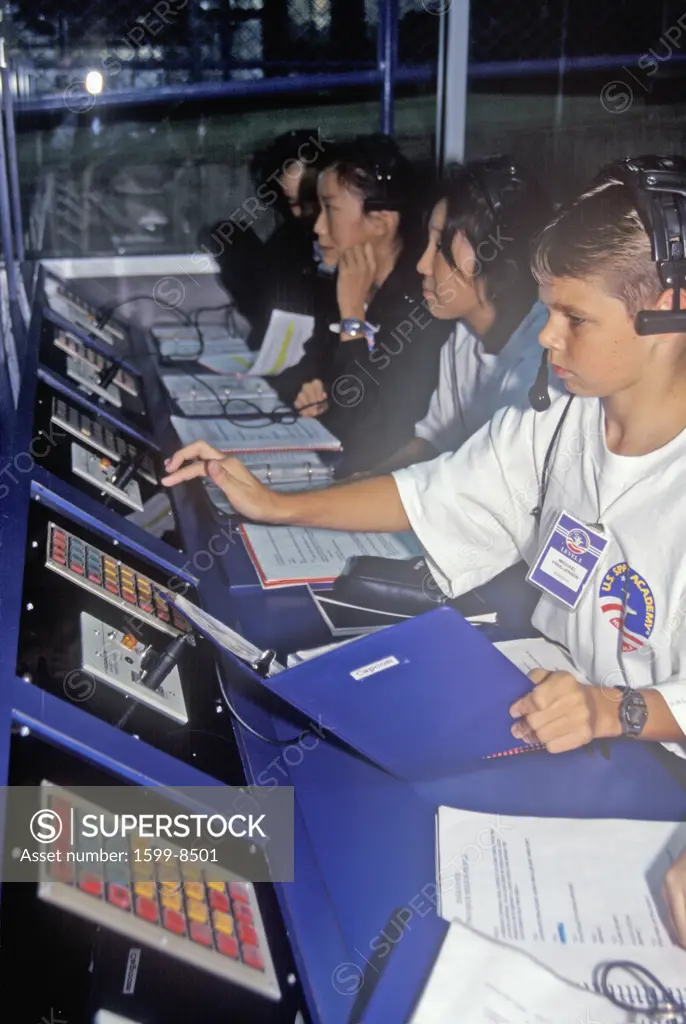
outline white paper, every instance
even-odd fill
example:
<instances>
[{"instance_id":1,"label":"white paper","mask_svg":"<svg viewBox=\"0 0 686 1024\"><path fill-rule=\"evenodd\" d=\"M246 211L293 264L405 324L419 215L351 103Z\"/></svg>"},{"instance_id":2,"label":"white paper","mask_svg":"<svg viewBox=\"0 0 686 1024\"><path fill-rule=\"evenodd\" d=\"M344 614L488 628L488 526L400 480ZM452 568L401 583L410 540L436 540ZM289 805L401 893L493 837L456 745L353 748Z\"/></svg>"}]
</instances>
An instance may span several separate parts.
<instances>
[{"instance_id":1,"label":"white paper","mask_svg":"<svg viewBox=\"0 0 686 1024\"><path fill-rule=\"evenodd\" d=\"M340 641L315 648L295 652L287 656L287 667L290 668L328 653L340 647L359 639L361 638L357 636Z\"/></svg>"},{"instance_id":2,"label":"white paper","mask_svg":"<svg viewBox=\"0 0 686 1024\"><path fill-rule=\"evenodd\" d=\"M584 675L577 669L568 653L561 647L543 638L534 638L530 639L514 640L494 643L494 646L526 675L534 669L541 668L550 671L568 671L580 682L588 683Z\"/></svg>"},{"instance_id":3,"label":"white paper","mask_svg":"<svg viewBox=\"0 0 686 1024\"><path fill-rule=\"evenodd\" d=\"M666 871L686 847L686 824L616 820L545 819L496 816L440 807L437 815L440 915L448 921L458 920L486 936L515 945L575 984L592 985L593 971L599 963L621 959L633 961L652 971L666 987L677 989L686 982L686 951L675 946L665 926L661 890Z\"/></svg>"},{"instance_id":4,"label":"white paper","mask_svg":"<svg viewBox=\"0 0 686 1024\"><path fill-rule=\"evenodd\" d=\"M225 452L271 451L276 450L308 451L325 450L338 451L341 447L340 442L315 419L300 418L293 424L266 424L262 426L241 426L221 418L196 419L172 416L171 422L182 444L186 445L198 440L203 440Z\"/></svg>"},{"instance_id":5,"label":"white paper","mask_svg":"<svg viewBox=\"0 0 686 1024\"><path fill-rule=\"evenodd\" d=\"M314 316L292 313L274 308L271 315L270 321L257 357L249 373L264 376L276 375L287 368L298 363L302 357L305 344L312 335L314 327Z\"/></svg>"},{"instance_id":6,"label":"white paper","mask_svg":"<svg viewBox=\"0 0 686 1024\"><path fill-rule=\"evenodd\" d=\"M246 540L249 553L259 572L264 585L286 585L298 582L333 581L342 573L348 559L356 555L374 555L389 558L404 559L423 554L423 550L413 533L371 533L336 531L296 527L243 524L240 529Z\"/></svg>"},{"instance_id":7,"label":"white paper","mask_svg":"<svg viewBox=\"0 0 686 1024\"><path fill-rule=\"evenodd\" d=\"M218 374L247 373L254 362L255 354L249 350L224 352L208 350L206 345L204 352L197 360L200 364L211 371Z\"/></svg>"},{"instance_id":8,"label":"white paper","mask_svg":"<svg viewBox=\"0 0 686 1024\"><path fill-rule=\"evenodd\" d=\"M431 975L409 1024L576 1024L626 1024L631 1018L600 995L570 985L523 952L486 938L459 923L453 923L446 936Z\"/></svg>"},{"instance_id":9,"label":"white paper","mask_svg":"<svg viewBox=\"0 0 686 1024\"><path fill-rule=\"evenodd\" d=\"M224 649L248 664L254 664L261 656L263 652L229 627L198 607L179 594L171 592L165 595L171 602L175 604L187 619L201 631L204 635L213 639ZM271 665L269 675L273 675L284 670L283 666L274 660Z\"/></svg>"}]
</instances>

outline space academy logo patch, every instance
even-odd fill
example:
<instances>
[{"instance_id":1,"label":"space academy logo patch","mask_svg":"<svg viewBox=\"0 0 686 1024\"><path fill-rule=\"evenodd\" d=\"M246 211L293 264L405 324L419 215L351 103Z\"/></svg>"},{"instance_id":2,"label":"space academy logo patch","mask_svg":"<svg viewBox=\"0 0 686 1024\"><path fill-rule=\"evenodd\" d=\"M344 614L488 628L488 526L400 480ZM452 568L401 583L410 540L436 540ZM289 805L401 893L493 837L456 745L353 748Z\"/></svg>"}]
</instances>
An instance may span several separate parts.
<instances>
[{"instance_id":1,"label":"space academy logo patch","mask_svg":"<svg viewBox=\"0 0 686 1024\"><path fill-rule=\"evenodd\" d=\"M626 563L616 563L605 575L600 585L599 596L601 609L611 625L622 634L622 653L630 653L640 649L653 632L656 612L654 596L648 583L631 567Z\"/></svg>"},{"instance_id":2,"label":"space academy logo patch","mask_svg":"<svg viewBox=\"0 0 686 1024\"><path fill-rule=\"evenodd\" d=\"M591 547L591 543L589 535L582 529L577 527L568 532L565 543L568 549L575 554L582 554Z\"/></svg>"}]
</instances>

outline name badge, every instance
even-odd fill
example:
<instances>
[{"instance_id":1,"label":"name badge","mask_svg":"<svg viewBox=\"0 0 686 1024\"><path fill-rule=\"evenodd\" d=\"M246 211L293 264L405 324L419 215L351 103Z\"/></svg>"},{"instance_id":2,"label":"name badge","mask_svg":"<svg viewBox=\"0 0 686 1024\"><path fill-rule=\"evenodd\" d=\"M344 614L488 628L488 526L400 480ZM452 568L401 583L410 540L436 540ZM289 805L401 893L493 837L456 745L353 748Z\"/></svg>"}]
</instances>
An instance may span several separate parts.
<instances>
[{"instance_id":1,"label":"name badge","mask_svg":"<svg viewBox=\"0 0 686 1024\"><path fill-rule=\"evenodd\" d=\"M572 610L576 608L597 567L608 540L603 534L581 522L563 511L557 519L534 565L527 576L527 580L539 589L559 600Z\"/></svg>"}]
</instances>

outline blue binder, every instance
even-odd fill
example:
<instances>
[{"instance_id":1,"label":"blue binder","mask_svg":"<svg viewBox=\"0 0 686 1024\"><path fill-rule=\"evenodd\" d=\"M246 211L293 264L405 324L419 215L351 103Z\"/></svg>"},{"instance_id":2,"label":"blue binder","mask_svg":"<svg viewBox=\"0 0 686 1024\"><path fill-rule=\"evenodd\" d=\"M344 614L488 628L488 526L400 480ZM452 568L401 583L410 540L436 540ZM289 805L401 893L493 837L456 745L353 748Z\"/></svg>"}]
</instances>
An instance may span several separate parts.
<instances>
[{"instance_id":1,"label":"blue binder","mask_svg":"<svg viewBox=\"0 0 686 1024\"><path fill-rule=\"evenodd\" d=\"M532 688L530 681L477 629L452 608L441 608L353 642L307 662L265 679L249 668L251 676L298 711L390 773L413 782L451 775L467 764L488 756L529 749L511 736L510 704Z\"/></svg>"}]
</instances>

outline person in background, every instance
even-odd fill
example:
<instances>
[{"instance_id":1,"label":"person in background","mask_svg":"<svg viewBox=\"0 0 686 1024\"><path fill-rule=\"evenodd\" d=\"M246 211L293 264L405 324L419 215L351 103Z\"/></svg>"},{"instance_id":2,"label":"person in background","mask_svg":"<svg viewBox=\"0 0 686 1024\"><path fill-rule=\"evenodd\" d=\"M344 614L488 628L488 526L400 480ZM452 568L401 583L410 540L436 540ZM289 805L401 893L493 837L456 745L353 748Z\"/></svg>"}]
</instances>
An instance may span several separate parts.
<instances>
[{"instance_id":1,"label":"person in background","mask_svg":"<svg viewBox=\"0 0 686 1024\"><path fill-rule=\"evenodd\" d=\"M668 909L670 926L674 939L686 949L686 849L668 871L665 878L664 889L664 894Z\"/></svg>"},{"instance_id":2,"label":"person in background","mask_svg":"<svg viewBox=\"0 0 686 1024\"><path fill-rule=\"evenodd\" d=\"M320 258L317 252L313 229L318 213L317 180L319 171L332 143L323 138L319 129L284 132L253 158L250 169L255 191L246 201L222 221L201 233L201 249L213 258L218 266L221 283L234 302L237 310L250 322L251 328L246 344L253 349L260 348L273 308L316 316L331 305L333 292L330 277L320 272ZM276 213L276 226L264 243L255 227L270 208Z\"/></svg>"},{"instance_id":3,"label":"person in background","mask_svg":"<svg viewBox=\"0 0 686 1024\"><path fill-rule=\"evenodd\" d=\"M316 416L343 443L345 459L340 471L343 475L363 471L385 459L412 438L415 421L425 413L437 379L441 348L448 336L451 324L433 317L423 301L416 263L420 248L421 215L412 168L391 138L370 136L343 144L330 154L318 182L320 210L315 229L324 262L336 270L336 308L330 318L318 322L301 361L270 381L282 398L305 416Z\"/></svg>"},{"instance_id":4,"label":"person in background","mask_svg":"<svg viewBox=\"0 0 686 1024\"><path fill-rule=\"evenodd\" d=\"M456 450L500 409L509 405L528 408L528 392L537 375L542 357L537 338L549 315L537 296L537 286L530 269L530 249L533 238L547 222L553 209L535 179L507 156L477 160L453 169L439 187L439 198L430 217L427 246L417 268L423 279L424 297L434 317L459 321L442 351L438 384L425 417L415 425L415 436L373 472L382 474ZM551 391L558 392L563 386L554 380Z\"/></svg>"}]
</instances>

